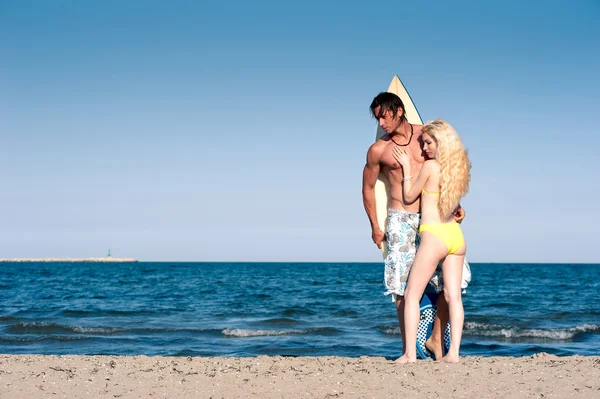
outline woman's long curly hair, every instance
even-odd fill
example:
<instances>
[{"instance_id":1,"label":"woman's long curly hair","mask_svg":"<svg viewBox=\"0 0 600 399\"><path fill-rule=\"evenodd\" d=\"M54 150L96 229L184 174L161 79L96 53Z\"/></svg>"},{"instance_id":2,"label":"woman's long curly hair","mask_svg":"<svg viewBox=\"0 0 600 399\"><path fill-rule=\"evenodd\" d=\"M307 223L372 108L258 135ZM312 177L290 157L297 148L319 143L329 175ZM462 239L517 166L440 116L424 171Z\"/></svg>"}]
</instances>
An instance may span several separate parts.
<instances>
[{"instance_id":1,"label":"woman's long curly hair","mask_svg":"<svg viewBox=\"0 0 600 399\"><path fill-rule=\"evenodd\" d=\"M459 204L461 199L467 192L469 187L471 163L468 157L468 153L463 144L458 134L450 124L442 120L439 119L430 121L423 125L422 132L426 133L434 139L438 146L437 154L435 158L440 167L440 195L438 206L442 220L449 220Z\"/></svg>"}]
</instances>

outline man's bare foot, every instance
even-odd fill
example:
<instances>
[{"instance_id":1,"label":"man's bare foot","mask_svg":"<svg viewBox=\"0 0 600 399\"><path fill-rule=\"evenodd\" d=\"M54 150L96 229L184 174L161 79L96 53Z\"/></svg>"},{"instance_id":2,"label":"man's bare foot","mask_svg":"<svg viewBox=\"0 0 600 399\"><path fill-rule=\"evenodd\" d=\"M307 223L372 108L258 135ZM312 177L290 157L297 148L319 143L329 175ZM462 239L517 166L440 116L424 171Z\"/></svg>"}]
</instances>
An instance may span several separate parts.
<instances>
[{"instance_id":1,"label":"man's bare foot","mask_svg":"<svg viewBox=\"0 0 600 399\"><path fill-rule=\"evenodd\" d=\"M414 363L416 362L416 358L410 358L406 355L402 355L402 356L395 360L395 363L399 364Z\"/></svg>"},{"instance_id":2,"label":"man's bare foot","mask_svg":"<svg viewBox=\"0 0 600 399\"><path fill-rule=\"evenodd\" d=\"M443 354L442 343L439 341L434 341L432 336L426 341L425 345L426 349L430 351L434 356L435 360L438 361L442 358Z\"/></svg>"},{"instance_id":3,"label":"man's bare foot","mask_svg":"<svg viewBox=\"0 0 600 399\"><path fill-rule=\"evenodd\" d=\"M442 358L441 357L441 362L454 363L458 363L460 359L458 355L456 355L448 353L447 355Z\"/></svg>"}]
</instances>

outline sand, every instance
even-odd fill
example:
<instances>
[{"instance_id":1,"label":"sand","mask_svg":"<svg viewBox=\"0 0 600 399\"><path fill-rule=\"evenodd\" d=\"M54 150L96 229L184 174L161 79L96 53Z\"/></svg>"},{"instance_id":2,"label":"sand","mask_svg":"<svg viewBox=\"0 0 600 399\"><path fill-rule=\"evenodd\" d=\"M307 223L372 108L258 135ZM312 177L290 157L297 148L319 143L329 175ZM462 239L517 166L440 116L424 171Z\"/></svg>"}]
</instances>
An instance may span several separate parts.
<instances>
[{"instance_id":1,"label":"sand","mask_svg":"<svg viewBox=\"0 0 600 399\"><path fill-rule=\"evenodd\" d=\"M222 358L178 357L0 355L0 398L185 398L389 398L393 397L418 398L600 398L600 357L560 357L544 354L537 354L529 357L465 357L460 364L445 364L429 361L408 365L398 365L382 357L343 358L339 357L278 357Z\"/></svg>"}]
</instances>

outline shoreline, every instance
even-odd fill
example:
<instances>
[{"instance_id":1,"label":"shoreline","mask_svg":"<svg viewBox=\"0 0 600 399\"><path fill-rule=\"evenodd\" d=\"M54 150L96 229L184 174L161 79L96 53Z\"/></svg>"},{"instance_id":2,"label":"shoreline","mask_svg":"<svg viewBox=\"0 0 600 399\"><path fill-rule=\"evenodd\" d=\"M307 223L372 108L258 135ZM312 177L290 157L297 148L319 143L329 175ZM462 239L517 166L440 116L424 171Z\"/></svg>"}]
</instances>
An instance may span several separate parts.
<instances>
[{"instance_id":1,"label":"shoreline","mask_svg":"<svg viewBox=\"0 0 600 399\"><path fill-rule=\"evenodd\" d=\"M407 395L420 398L444 396L466 398L534 397L538 398L593 397L600 394L600 356L571 356L561 357L541 353L522 357L464 357L459 364L448 364L430 361L421 361L415 364L399 365L382 357L285 357L279 356L233 357L94 356L70 355L0 355L0 398L55 397L59 395L72 398L103 397L196 397L327 398L380 398Z\"/></svg>"},{"instance_id":2,"label":"shoreline","mask_svg":"<svg viewBox=\"0 0 600 399\"><path fill-rule=\"evenodd\" d=\"M70 262L74 263L79 262L114 262L118 263L133 262L138 262L138 260L131 258L100 257L92 257L90 258L26 258L4 259L0 259L0 263L37 263L48 262L46 263L55 262Z\"/></svg>"}]
</instances>

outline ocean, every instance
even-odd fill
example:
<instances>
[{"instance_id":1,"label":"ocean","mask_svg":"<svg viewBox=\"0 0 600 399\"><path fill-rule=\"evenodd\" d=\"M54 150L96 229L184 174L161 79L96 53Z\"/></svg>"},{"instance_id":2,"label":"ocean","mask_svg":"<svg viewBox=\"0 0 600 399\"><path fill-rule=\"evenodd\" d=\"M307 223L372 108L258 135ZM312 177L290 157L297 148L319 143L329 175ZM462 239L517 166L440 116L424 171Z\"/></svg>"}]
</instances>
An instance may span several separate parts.
<instances>
[{"instance_id":1,"label":"ocean","mask_svg":"<svg viewBox=\"0 0 600 399\"><path fill-rule=\"evenodd\" d=\"M384 293L382 263L140 263L0 263L0 353L11 354L213 356L244 356L271 355L294 356L382 356L394 359L402 353L394 303ZM542 352L560 355L600 355L600 264L498 264L472 263L473 279L464 296L465 326L460 355L495 356L522 356Z\"/></svg>"}]
</instances>

